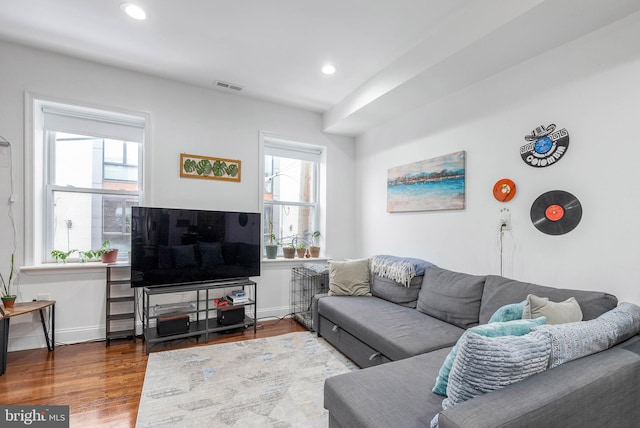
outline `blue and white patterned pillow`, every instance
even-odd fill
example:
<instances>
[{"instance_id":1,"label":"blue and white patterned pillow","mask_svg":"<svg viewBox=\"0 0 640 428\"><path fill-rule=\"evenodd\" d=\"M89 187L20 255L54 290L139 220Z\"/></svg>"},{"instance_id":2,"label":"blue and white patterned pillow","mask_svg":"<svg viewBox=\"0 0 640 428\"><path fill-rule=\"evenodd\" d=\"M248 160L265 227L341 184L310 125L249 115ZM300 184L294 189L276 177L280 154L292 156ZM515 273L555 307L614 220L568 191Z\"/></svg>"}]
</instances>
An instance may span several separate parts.
<instances>
[{"instance_id":1,"label":"blue and white patterned pillow","mask_svg":"<svg viewBox=\"0 0 640 428\"><path fill-rule=\"evenodd\" d=\"M534 328L535 331L545 334L550 338L552 346L549 364L549 368L608 349L613 346L626 340L640 332L640 307L631 303L623 302L617 307L592 320L587 321L553 325L546 325Z\"/></svg>"}]
</instances>

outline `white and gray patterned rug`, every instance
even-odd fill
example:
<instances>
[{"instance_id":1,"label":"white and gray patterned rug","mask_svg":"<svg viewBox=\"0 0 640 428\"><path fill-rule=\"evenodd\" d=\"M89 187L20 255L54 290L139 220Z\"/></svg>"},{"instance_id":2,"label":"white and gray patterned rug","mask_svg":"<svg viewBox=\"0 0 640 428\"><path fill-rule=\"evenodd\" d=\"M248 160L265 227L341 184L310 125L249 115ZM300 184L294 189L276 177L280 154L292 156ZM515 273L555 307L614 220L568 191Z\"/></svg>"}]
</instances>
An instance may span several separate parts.
<instances>
[{"instance_id":1,"label":"white and gray patterned rug","mask_svg":"<svg viewBox=\"0 0 640 428\"><path fill-rule=\"evenodd\" d=\"M328 413L323 407L323 392L324 380L328 377L358 369L354 364L322 339L309 332L297 332L273 337L154 353L149 356L137 419L136 427L260 427L295 428L328 427Z\"/></svg>"}]
</instances>

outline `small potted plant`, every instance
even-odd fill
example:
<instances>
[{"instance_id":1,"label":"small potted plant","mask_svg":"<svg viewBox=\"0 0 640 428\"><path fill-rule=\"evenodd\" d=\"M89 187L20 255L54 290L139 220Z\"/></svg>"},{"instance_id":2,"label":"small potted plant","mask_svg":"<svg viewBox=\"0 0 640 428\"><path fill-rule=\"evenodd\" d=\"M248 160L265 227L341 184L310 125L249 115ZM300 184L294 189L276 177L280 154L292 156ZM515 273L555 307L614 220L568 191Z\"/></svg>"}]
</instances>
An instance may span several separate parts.
<instances>
[{"instance_id":1,"label":"small potted plant","mask_svg":"<svg viewBox=\"0 0 640 428\"><path fill-rule=\"evenodd\" d=\"M265 245L266 255L267 259L276 259L277 253L278 243L275 234L273 234L273 224L271 220L269 223L269 244Z\"/></svg>"},{"instance_id":2,"label":"small potted plant","mask_svg":"<svg viewBox=\"0 0 640 428\"><path fill-rule=\"evenodd\" d=\"M0 271L0 279L2 283L2 295L1 299L5 308L13 308L15 301L17 296L11 292L11 284L13 279L14 273L14 255L12 252L11 257L10 272L7 281Z\"/></svg>"},{"instance_id":3,"label":"small potted plant","mask_svg":"<svg viewBox=\"0 0 640 428\"><path fill-rule=\"evenodd\" d=\"M59 263L66 263L68 257L72 254L78 250L60 251L62 250L51 250L51 255L54 260Z\"/></svg>"},{"instance_id":4,"label":"small potted plant","mask_svg":"<svg viewBox=\"0 0 640 428\"><path fill-rule=\"evenodd\" d=\"M107 263L105 264L114 263L117 261L118 249L110 247L110 241L106 239L103 243L101 248L92 252L96 257L101 257L102 263Z\"/></svg>"},{"instance_id":5,"label":"small potted plant","mask_svg":"<svg viewBox=\"0 0 640 428\"><path fill-rule=\"evenodd\" d=\"M320 231L314 231L312 235L312 244L309 249L310 255L315 258L319 257L320 252L319 239L320 235Z\"/></svg>"},{"instance_id":6,"label":"small potted plant","mask_svg":"<svg viewBox=\"0 0 640 428\"><path fill-rule=\"evenodd\" d=\"M296 237L292 238L290 243L289 245L285 247L283 245L283 252L284 258L291 259L295 258L296 244Z\"/></svg>"},{"instance_id":7,"label":"small potted plant","mask_svg":"<svg viewBox=\"0 0 640 428\"><path fill-rule=\"evenodd\" d=\"M296 246L296 251L298 258L304 258L306 251L306 245L303 241Z\"/></svg>"}]
</instances>

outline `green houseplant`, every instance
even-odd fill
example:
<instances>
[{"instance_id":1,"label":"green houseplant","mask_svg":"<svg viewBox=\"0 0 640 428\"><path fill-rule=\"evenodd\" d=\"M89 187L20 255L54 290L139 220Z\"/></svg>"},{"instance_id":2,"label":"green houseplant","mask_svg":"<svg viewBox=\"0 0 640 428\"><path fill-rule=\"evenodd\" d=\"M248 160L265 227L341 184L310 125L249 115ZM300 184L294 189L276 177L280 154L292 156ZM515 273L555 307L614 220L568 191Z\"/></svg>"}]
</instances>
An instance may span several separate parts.
<instances>
[{"instance_id":1,"label":"green houseplant","mask_svg":"<svg viewBox=\"0 0 640 428\"><path fill-rule=\"evenodd\" d=\"M78 250L73 249L68 251L54 250L51 251L51 255L54 260L59 263L66 263L67 258L72 254Z\"/></svg>"},{"instance_id":2,"label":"green houseplant","mask_svg":"<svg viewBox=\"0 0 640 428\"><path fill-rule=\"evenodd\" d=\"M283 246L283 252L284 258L292 259L295 257L296 245L296 237L293 237L290 242L288 246Z\"/></svg>"},{"instance_id":3,"label":"green houseplant","mask_svg":"<svg viewBox=\"0 0 640 428\"><path fill-rule=\"evenodd\" d=\"M306 243L302 242L296 245L296 251L298 258L303 258L305 257L306 249Z\"/></svg>"},{"instance_id":4,"label":"green houseplant","mask_svg":"<svg viewBox=\"0 0 640 428\"><path fill-rule=\"evenodd\" d=\"M8 280L5 280L5 278L0 271L0 279L2 283L2 295L1 299L5 308L12 308L14 305L17 296L14 294L12 294L11 288L11 284L14 276L15 258L12 252L11 257L10 270Z\"/></svg>"},{"instance_id":5,"label":"green houseplant","mask_svg":"<svg viewBox=\"0 0 640 428\"><path fill-rule=\"evenodd\" d=\"M101 248L92 252L96 257L101 257L102 263L114 263L117 261L118 249L110 247L110 241L106 239L103 243Z\"/></svg>"},{"instance_id":6,"label":"green houseplant","mask_svg":"<svg viewBox=\"0 0 640 428\"><path fill-rule=\"evenodd\" d=\"M319 257L320 251L319 240L320 234L321 236L320 231L314 231L312 235L312 244L309 248L310 255L315 258Z\"/></svg>"},{"instance_id":7,"label":"green houseplant","mask_svg":"<svg viewBox=\"0 0 640 428\"><path fill-rule=\"evenodd\" d=\"M267 259L276 259L277 255L278 242L274 233L273 232L273 224L271 220L269 223L269 244L265 246L266 255Z\"/></svg>"}]
</instances>

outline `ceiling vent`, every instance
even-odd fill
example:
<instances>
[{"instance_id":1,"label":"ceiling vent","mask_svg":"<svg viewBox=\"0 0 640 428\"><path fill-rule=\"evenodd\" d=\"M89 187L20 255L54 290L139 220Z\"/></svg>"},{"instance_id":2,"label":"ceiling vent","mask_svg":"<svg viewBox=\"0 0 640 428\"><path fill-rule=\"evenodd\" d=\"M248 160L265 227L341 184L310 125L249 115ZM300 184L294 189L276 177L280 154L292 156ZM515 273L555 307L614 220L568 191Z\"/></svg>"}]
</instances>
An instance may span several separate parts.
<instances>
[{"instance_id":1,"label":"ceiling vent","mask_svg":"<svg viewBox=\"0 0 640 428\"><path fill-rule=\"evenodd\" d=\"M233 91L242 91L243 87L242 87L238 85L227 82L217 80L214 82L214 86L218 89L221 89Z\"/></svg>"}]
</instances>

